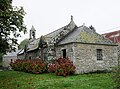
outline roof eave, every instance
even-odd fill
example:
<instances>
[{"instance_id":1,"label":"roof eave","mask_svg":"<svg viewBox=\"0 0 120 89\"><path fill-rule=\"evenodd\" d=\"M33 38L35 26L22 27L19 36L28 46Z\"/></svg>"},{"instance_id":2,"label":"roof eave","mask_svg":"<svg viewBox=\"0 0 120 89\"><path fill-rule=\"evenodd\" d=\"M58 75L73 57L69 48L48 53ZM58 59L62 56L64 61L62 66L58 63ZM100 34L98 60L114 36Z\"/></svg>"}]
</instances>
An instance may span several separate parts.
<instances>
[{"instance_id":1,"label":"roof eave","mask_svg":"<svg viewBox=\"0 0 120 89\"><path fill-rule=\"evenodd\" d=\"M116 44L104 44L94 43L90 43L78 42L70 42L68 43L60 44L56 44L56 46L58 46L70 44L74 43L85 44L95 45L99 45L112 46L119 46Z\"/></svg>"}]
</instances>

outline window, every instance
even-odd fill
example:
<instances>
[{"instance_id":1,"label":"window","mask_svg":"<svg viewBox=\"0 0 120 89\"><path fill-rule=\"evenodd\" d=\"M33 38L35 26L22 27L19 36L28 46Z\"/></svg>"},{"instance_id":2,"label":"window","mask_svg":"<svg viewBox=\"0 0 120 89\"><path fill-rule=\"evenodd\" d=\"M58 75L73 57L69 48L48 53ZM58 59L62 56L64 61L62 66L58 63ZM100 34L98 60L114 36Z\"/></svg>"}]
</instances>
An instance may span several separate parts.
<instances>
[{"instance_id":1,"label":"window","mask_svg":"<svg viewBox=\"0 0 120 89\"><path fill-rule=\"evenodd\" d=\"M63 56L63 58L66 58L66 49L64 49L62 50Z\"/></svg>"},{"instance_id":2,"label":"window","mask_svg":"<svg viewBox=\"0 0 120 89\"><path fill-rule=\"evenodd\" d=\"M97 60L103 60L102 55L102 49L97 49Z\"/></svg>"}]
</instances>

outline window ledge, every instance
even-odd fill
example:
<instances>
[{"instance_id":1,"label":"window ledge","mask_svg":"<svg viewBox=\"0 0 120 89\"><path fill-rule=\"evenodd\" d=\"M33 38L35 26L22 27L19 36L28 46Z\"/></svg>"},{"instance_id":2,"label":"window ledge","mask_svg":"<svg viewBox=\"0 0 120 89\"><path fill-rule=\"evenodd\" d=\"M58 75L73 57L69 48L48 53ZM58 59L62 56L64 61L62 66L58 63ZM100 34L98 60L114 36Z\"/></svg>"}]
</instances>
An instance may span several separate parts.
<instances>
[{"instance_id":1,"label":"window ledge","mask_svg":"<svg viewBox=\"0 0 120 89\"><path fill-rule=\"evenodd\" d=\"M105 62L102 60L97 60L98 64L99 63Z\"/></svg>"}]
</instances>

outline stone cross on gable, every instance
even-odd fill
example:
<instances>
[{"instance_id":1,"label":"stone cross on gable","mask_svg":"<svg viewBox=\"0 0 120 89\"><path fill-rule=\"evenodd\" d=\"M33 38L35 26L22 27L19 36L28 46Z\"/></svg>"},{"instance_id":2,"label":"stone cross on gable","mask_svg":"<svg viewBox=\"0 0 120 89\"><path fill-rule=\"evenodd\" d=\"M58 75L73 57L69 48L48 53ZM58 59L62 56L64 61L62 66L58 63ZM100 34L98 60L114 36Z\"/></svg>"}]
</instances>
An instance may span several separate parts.
<instances>
[{"instance_id":1,"label":"stone cross on gable","mask_svg":"<svg viewBox=\"0 0 120 89\"><path fill-rule=\"evenodd\" d=\"M71 21L73 21L73 16L71 14Z\"/></svg>"}]
</instances>

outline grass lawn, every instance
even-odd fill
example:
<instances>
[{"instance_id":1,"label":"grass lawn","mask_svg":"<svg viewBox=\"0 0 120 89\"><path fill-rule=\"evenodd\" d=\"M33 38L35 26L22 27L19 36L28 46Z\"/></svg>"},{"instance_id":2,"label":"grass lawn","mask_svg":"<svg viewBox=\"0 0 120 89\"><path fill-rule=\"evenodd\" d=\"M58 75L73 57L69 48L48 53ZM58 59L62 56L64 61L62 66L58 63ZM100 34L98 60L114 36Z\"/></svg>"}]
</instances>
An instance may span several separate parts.
<instances>
[{"instance_id":1,"label":"grass lawn","mask_svg":"<svg viewBox=\"0 0 120 89\"><path fill-rule=\"evenodd\" d=\"M0 89L112 89L113 87L112 78L111 78L113 74L112 73L108 73L104 74L106 73L96 74L90 74L76 75L64 77L60 76L55 76L55 75L50 73L48 74L32 74L16 71L0 71Z\"/></svg>"}]
</instances>

